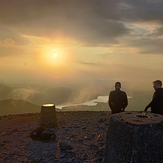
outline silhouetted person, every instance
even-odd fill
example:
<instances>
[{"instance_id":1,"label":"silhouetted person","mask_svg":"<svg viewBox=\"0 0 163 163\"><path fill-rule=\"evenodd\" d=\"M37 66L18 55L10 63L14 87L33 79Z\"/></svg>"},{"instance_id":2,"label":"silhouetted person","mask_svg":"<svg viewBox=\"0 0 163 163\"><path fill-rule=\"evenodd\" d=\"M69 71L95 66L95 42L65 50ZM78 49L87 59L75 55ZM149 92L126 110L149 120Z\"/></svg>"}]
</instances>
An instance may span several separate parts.
<instances>
[{"instance_id":1,"label":"silhouetted person","mask_svg":"<svg viewBox=\"0 0 163 163\"><path fill-rule=\"evenodd\" d=\"M126 106L127 108L128 102L127 96L125 92L120 90L121 88L121 84L120 82L116 82L115 85L115 90L110 92L109 99L108 98L108 103L110 107L111 111L112 114L121 112L125 111Z\"/></svg>"},{"instance_id":2,"label":"silhouetted person","mask_svg":"<svg viewBox=\"0 0 163 163\"><path fill-rule=\"evenodd\" d=\"M152 101L145 107L144 111L146 112L148 109L149 108L151 107L151 113L162 114L163 116L163 94L162 81L158 80L157 80L153 82L153 87L155 90L154 94L153 95Z\"/></svg>"}]
</instances>

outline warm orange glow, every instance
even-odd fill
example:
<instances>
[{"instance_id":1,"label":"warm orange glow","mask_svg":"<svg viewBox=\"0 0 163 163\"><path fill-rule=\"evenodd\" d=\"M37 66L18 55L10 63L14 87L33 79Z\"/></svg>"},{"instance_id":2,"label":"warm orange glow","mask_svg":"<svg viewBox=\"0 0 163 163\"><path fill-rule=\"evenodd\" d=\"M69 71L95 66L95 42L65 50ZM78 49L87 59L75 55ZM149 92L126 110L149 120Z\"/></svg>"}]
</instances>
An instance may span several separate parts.
<instances>
[{"instance_id":1,"label":"warm orange glow","mask_svg":"<svg viewBox=\"0 0 163 163\"><path fill-rule=\"evenodd\" d=\"M38 54L36 60L37 58L37 65L36 65L39 69L40 70L40 74L38 75L41 75L45 77L50 79L51 78L52 80L56 80L67 77L67 74L73 71L73 59L69 49L64 46L59 45L55 46L49 45L45 45L38 49Z\"/></svg>"},{"instance_id":2,"label":"warm orange glow","mask_svg":"<svg viewBox=\"0 0 163 163\"><path fill-rule=\"evenodd\" d=\"M56 53L52 56L57 57L57 54Z\"/></svg>"},{"instance_id":3,"label":"warm orange glow","mask_svg":"<svg viewBox=\"0 0 163 163\"><path fill-rule=\"evenodd\" d=\"M41 59L43 62L44 66L49 67L62 67L66 65L67 55L66 56L67 52L62 48L57 48L49 47L45 47L42 52L42 56Z\"/></svg>"}]
</instances>

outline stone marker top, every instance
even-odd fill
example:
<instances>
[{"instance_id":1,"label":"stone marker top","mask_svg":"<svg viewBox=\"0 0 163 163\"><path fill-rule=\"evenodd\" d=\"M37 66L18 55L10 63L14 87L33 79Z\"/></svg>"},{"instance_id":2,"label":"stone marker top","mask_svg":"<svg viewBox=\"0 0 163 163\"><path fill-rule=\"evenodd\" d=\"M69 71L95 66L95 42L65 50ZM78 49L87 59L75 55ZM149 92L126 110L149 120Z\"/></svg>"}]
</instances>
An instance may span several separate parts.
<instances>
[{"instance_id":1,"label":"stone marker top","mask_svg":"<svg viewBox=\"0 0 163 163\"><path fill-rule=\"evenodd\" d=\"M127 123L134 124L132 125L137 125L150 124L159 123L163 122L163 115L151 113L147 113L146 115L142 115L142 113L138 112L122 112L120 113L119 113L111 115L111 118L115 119L119 121L123 121Z\"/></svg>"},{"instance_id":2,"label":"stone marker top","mask_svg":"<svg viewBox=\"0 0 163 163\"><path fill-rule=\"evenodd\" d=\"M56 105L53 104L43 104L42 106L47 107L51 107Z\"/></svg>"}]
</instances>

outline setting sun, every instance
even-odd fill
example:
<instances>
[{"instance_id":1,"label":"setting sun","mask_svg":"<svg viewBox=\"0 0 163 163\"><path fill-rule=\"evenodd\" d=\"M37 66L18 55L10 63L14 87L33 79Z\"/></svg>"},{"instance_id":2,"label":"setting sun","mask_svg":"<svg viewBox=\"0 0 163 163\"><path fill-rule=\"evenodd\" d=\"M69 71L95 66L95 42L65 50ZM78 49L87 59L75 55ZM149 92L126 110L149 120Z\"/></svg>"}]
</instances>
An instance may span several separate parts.
<instances>
[{"instance_id":1,"label":"setting sun","mask_svg":"<svg viewBox=\"0 0 163 163\"><path fill-rule=\"evenodd\" d=\"M57 57L57 54L56 53L52 56Z\"/></svg>"},{"instance_id":2,"label":"setting sun","mask_svg":"<svg viewBox=\"0 0 163 163\"><path fill-rule=\"evenodd\" d=\"M57 67L65 67L67 63L66 64L67 57L66 53L67 55L67 53L63 47L56 48L49 46L47 46L43 48L41 57L42 65L45 65L43 66L48 68Z\"/></svg>"}]
</instances>

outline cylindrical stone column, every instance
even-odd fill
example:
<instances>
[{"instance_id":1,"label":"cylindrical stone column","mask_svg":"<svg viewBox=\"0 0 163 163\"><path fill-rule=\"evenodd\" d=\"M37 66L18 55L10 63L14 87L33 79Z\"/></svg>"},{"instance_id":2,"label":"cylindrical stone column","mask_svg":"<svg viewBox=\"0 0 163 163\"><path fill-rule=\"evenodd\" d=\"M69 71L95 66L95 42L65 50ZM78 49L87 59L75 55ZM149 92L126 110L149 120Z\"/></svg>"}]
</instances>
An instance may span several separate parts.
<instances>
[{"instance_id":1,"label":"cylindrical stone column","mask_svg":"<svg viewBox=\"0 0 163 163\"><path fill-rule=\"evenodd\" d=\"M142 113L136 112L122 112L120 113L111 115L109 122L109 127L108 127L106 144L105 153L105 163L163 163L163 116L158 114L148 113L145 115L140 114Z\"/></svg>"},{"instance_id":2,"label":"cylindrical stone column","mask_svg":"<svg viewBox=\"0 0 163 163\"><path fill-rule=\"evenodd\" d=\"M40 121L40 127L47 128L53 128L57 127L57 120L55 106L54 104L45 104L41 106L41 110Z\"/></svg>"}]
</instances>

